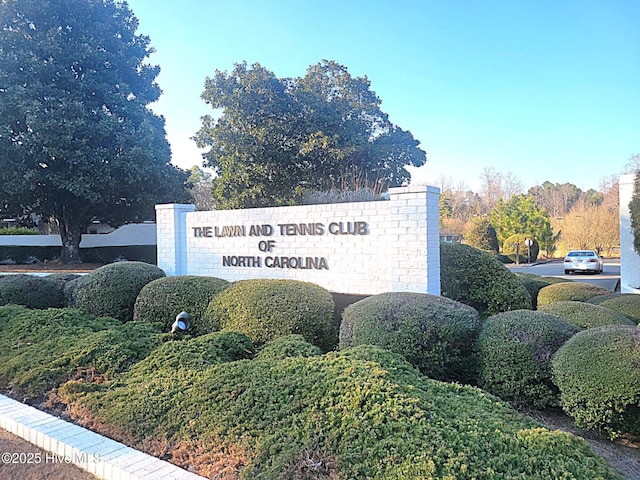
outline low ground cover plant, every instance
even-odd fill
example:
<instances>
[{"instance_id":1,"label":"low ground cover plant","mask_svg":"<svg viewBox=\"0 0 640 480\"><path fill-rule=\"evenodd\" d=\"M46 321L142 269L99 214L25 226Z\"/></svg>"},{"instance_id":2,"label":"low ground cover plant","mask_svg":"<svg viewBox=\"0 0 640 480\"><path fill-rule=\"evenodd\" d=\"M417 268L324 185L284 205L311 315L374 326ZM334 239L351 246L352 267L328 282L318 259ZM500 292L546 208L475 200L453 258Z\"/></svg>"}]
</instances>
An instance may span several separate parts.
<instances>
[{"instance_id":1,"label":"low ground cover plant","mask_svg":"<svg viewBox=\"0 0 640 480\"><path fill-rule=\"evenodd\" d=\"M629 325L635 325L635 323L623 315L614 311L601 306L588 303L575 301L560 301L541 306L539 310L558 316L567 322L580 328L585 329L614 324Z\"/></svg>"},{"instance_id":2,"label":"low ground cover plant","mask_svg":"<svg viewBox=\"0 0 640 480\"><path fill-rule=\"evenodd\" d=\"M613 294L598 296L588 300L588 303L598 305L617 312L625 316L636 323L638 325L640 325L640 295L634 294L628 294L613 293Z\"/></svg>"},{"instance_id":3,"label":"low ground cover plant","mask_svg":"<svg viewBox=\"0 0 640 480\"><path fill-rule=\"evenodd\" d=\"M64 306L65 300L63 291L64 287L64 283L45 277L40 277L19 274L21 275L6 275L0 276L0 305L15 304L37 309L55 308Z\"/></svg>"},{"instance_id":4,"label":"low ground cover plant","mask_svg":"<svg viewBox=\"0 0 640 480\"><path fill-rule=\"evenodd\" d=\"M520 310L501 313L490 317L483 323L476 346L479 368L477 385L498 396L520 405L542 408L559 405L559 391L552 379L551 361L552 355L570 338L580 329L553 315L538 311Z\"/></svg>"},{"instance_id":5,"label":"low ground cover plant","mask_svg":"<svg viewBox=\"0 0 640 480\"><path fill-rule=\"evenodd\" d=\"M223 279L203 276L175 276L171 277L161 277L143 286L135 301L133 316L133 320L159 322L163 325L163 331L169 331L176 315L183 311L189 312L192 334L197 335L207 333L202 327L201 319L211 300L219 293L229 287L231 283Z\"/></svg>"},{"instance_id":6,"label":"low ground cover plant","mask_svg":"<svg viewBox=\"0 0 640 480\"><path fill-rule=\"evenodd\" d=\"M640 434L640 328L633 326L612 325L585 330L577 334L558 350L553 359L553 373L555 382L560 389L563 409L574 418L577 425L583 428L606 431L612 439L625 433Z\"/></svg>"},{"instance_id":7,"label":"low ground cover plant","mask_svg":"<svg viewBox=\"0 0 640 480\"><path fill-rule=\"evenodd\" d=\"M62 406L80 423L211 478L407 478L559 478L619 478L578 436L546 430L513 410L508 404L477 388L430 380L399 355L368 344L323 354L337 343L332 295L315 285L286 281L246 281L225 289L209 302L208 310L222 315L209 320L217 331L191 336L166 334L166 324L150 322L98 316L77 308L34 310L15 305L0 306L0 390L35 403L50 399L47 405ZM140 292L159 272L143 267L115 267L91 287L97 292L114 275L115 295L128 289ZM436 320L454 304L455 316L473 309L442 297L436 301L442 308L423 310ZM84 279L57 280L75 303ZM106 303L115 312L125 303L133 313L134 300L128 297L124 303ZM448 339L458 331L436 330ZM233 290L224 302L216 301Z\"/></svg>"},{"instance_id":8,"label":"low ground cover plant","mask_svg":"<svg viewBox=\"0 0 640 480\"><path fill-rule=\"evenodd\" d=\"M333 323L334 302L330 293L325 289L312 283L290 280L244 280L236 283L213 298L208 307L201 322L203 331L231 330L242 332L251 338L255 344L260 345L281 336L292 334L300 334L309 342L327 351L337 345L337 330Z\"/></svg>"},{"instance_id":9,"label":"low ground cover plant","mask_svg":"<svg viewBox=\"0 0 640 480\"><path fill-rule=\"evenodd\" d=\"M162 342L162 336L158 334L159 326L155 324L136 322L123 326L120 321L109 317L96 317L81 310L68 308L60 309L33 310L13 305L0 307L0 389L7 391L20 398L29 397L41 399L52 389L61 383L77 376L96 375L102 378L127 369L133 364L147 355Z\"/></svg>"},{"instance_id":10,"label":"low ground cover plant","mask_svg":"<svg viewBox=\"0 0 640 480\"><path fill-rule=\"evenodd\" d=\"M277 338L269 342L260 349L255 359L261 361L270 361L293 357L304 357L317 356L323 354L320 348L305 341L303 336L293 334Z\"/></svg>"},{"instance_id":11,"label":"low ground cover plant","mask_svg":"<svg viewBox=\"0 0 640 480\"><path fill-rule=\"evenodd\" d=\"M574 301L585 302L592 298L602 295L610 293L609 289L591 284L580 282L562 282L547 286L541 289L538 295L538 307L560 301Z\"/></svg>"},{"instance_id":12,"label":"low ground cover plant","mask_svg":"<svg viewBox=\"0 0 640 480\"><path fill-rule=\"evenodd\" d=\"M490 471L497 478L557 478L559 471L568 478L619 478L581 439L566 433L548 431L514 411L509 405L478 389L427 379L400 356L373 346L362 346L322 355L274 357L215 362L207 368L145 368L144 364L155 363L154 352L116 380L97 386L72 382L61 387L59 393L74 415L88 423L98 419L111 436L131 438L137 446L162 453L210 478L334 478L480 478Z\"/></svg>"},{"instance_id":13,"label":"low ground cover plant","mask_svg":"<svg viewBox=\"0 0 640 480\"><path fill-rule=\"evenodd\" d=\"M65 295L70 306L80 308L96 316L110 316L124 322L131 321L133 317L134 305L137 297L143 287L150 282L165 276L165 272L156 266L141 262L117 262L100 267L87 275L69 282L65 288Z\"/></svg>"},{"instance_id":14,"label":"low ground cover plant","mask_svg":"<svg viewBox=\"0 0 640 480\"><path fill-rule=\"evenodd\" d=\"M483 315L491 315L505 311L531 308L531 297L526 289L514 274L509 271L506 267L490 255L468 245L441 243L440 248L441 272L441 290L443 296L466 304L473 307Z\"/></svg>"},{"instance_id":15,"label":"low ground cover plant","mask_svg":"<svg viewBox=\"0 0 640 480\"><path fill-rule=\"evenodd\" d=\"M349 306L344 310L340 331L340 349L360 345L375 345L400 354L423 373L429 377L441 380L469 382L473 380L475 375L472 359L472 353L480 323L479 313L474 308L446 298L427 294L400 292L378 294L359 301Z\"/></svg>"}]
</instances>

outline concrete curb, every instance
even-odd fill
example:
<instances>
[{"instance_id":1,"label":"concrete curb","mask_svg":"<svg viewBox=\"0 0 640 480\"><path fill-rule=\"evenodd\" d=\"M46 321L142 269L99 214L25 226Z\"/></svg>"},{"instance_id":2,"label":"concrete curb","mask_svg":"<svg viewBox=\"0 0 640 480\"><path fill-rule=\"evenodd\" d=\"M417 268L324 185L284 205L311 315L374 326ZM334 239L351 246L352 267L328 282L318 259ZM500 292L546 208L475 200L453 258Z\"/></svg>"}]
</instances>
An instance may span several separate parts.
<instances>
[{"instance_id":1,"label":"concrete curb","mask_svg":"<svg viewBox=\"0 0 640 480\"><path fill-rule=\"evenodd\" d=\"M48 452L42 457L33 459L42 463L71 463L101 479L115 480L207 480L203 477L189 472L170 463L138 451L123 444L71 423L4 396L0 394L0 427Z\"/></svg>"}]
</instances>

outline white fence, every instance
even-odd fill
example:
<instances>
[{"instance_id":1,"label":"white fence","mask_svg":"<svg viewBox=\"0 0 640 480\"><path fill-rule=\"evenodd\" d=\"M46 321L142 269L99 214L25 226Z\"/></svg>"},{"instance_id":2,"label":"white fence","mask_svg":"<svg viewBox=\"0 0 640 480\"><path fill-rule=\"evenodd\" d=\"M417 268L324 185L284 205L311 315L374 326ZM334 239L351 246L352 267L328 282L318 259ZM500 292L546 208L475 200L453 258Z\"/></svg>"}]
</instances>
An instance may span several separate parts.
<instances>
[{"instance_id":1,"label":"white fence","mask_svg":"<svg viewBox=\"0 0 640 480\"><path fill-rule=\"evenodd\" d=\"M156 230L156 224L133 224L125 225L108 234L83 234L80 247L83 248L126 246L137 246L156 245L157 241ZM60 235L0 235L0 247L12 247L23 246L42 247L62 247Z\"/></svg>"}]
</instances>

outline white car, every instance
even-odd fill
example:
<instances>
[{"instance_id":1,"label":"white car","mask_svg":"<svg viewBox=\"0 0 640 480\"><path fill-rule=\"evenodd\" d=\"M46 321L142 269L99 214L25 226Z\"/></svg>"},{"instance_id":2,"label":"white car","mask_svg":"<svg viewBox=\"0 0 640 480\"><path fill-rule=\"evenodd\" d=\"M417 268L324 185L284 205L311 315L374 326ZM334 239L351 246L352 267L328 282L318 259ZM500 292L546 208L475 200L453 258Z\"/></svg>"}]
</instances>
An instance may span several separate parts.
<instances>
[{"instance_id":1,"label":"white car","mask_svg":"<svg viewBox=\"0 0 640 480\"><path fill-rule=\"evenodd\" d=\"M569 274L573 272L581 272L602 273L604 264L602 258L598 256L596 252L592 250L571 250L564 259L564 270L565 274Z\"/></svg>"}]
</instances>

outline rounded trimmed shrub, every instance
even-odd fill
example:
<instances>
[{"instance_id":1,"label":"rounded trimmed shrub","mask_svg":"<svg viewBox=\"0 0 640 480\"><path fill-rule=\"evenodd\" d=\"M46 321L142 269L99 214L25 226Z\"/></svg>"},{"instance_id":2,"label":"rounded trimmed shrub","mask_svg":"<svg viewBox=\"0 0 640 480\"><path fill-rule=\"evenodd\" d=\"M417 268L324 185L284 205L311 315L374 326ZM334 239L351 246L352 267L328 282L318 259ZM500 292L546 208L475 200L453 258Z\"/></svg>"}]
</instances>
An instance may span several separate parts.
<instances>
[{"instance_id":1,"label":"rounded trimmed shrub","mask_svg":"<svg viewBox=\"0 0 640 480\"><path fill-rule=\"evenodd\" d=\"M446 298L428 294L401 292L390 292L369 297L350 305L344 310L340 330L340 349L361 345L375 345L400 354L423 373L434 379L467 382L473 379L472 353L479 326L479 313L474 308Z\"/></svg>"},{"instance_id":2,"label":"rounded trimmed shrub","mask_svg":"<svg viewBox=\"0 0 640 480\"><path fill-rule=\"evenodd\" d=\"M325 289L312 283L293 280L255 279L239 281L213 298L202 319L201 331L232 330L241 332L249 336L256 345L261 345L278 337L293 334L300 334L309 342L325 350L333 348L337 342L337 333L333 324L334 301L330 293Z\"/></svg>"},{"instance_id":3,"label":"rounded trimmed shrub","mask_svg":"<svg viewBox=\"0 0 640 480\"><path fill-rule=\"evenodd\" d=\"M552 361L554 378L561 392L562 407L575 421L582 428L602 430L608 433L611 438L627 433L640 434L640 328L632 326L612 325L583 331L576 335L557 351Z\"/></svg>"},{"instance_id":4,"label":"rounded trimmed shrub","mask_svg":"<svg viewBox=\"0 0 640 480\"><path fill-rule=\"evenodd\" d=\"M0 276L0 305L14 304L25 306L29 308L37 309L56 308L64 306L65 303L63 289L64 285L58 281L44 277L40 277L23 274L11 275Z\"/></svg>"},{"instance_id":5,"label":"rounded trimmed shrub","mask_svg":"<svg viewBox=\"0 0 640 480\"><path fill-rule=\"evenodd\" d=\"M588 300L588 303L599 305L608 309L620 313L640 326L640 295L628 293L623 294L613 293L612 294L599 296Z\"/></svg>"},{"instance_id":6,"label":"rounded trimmed shrub","mask_svg":"<svg viewBox=\"0 0 640 480\"><path fill-rule=\"evenodd\" d=\"M142 262L117 262L100 267L87 275L67 283L65 294L71 306L81 308L90 313L97 316L110 316L124 322L132 320L135 301L142 288L147 284L154 280L165 276L165 272L156 266Z\"/></svg>"},{"instance_id":7,"label":"rounded trimmed shrub","mask_svg":"<svg viewBox=\"0 0 640 480\"><path fill-rule=\"evenodd\" d=\"M531 308L531 297L526 289L514 274L509 271L504 265L487 253L463 244L456 244L440 243L441 274L441 289L442 295L448 298L468 305L476 309L482 314L490 315L505 311Z\"/></svg>"},{"instance_id":8,"label":"rounded trimmed shrub","mask_svg":"<svg viewBox=\"0 0 640 480\"><path fill-rule=\"evenodd\" d=\"M518 404L541 408L559 405L559 392L552 379L551 360L553 354L570 338L580 330L576 327L553 315L538 311L520 310L501 313L488 318L483 324L476 344L478 361L478 386L504 399Z\"/></svg>"},{"instance_id":9,"label":"rounded trimmed shrub","mask_svg":"<svg viewBox=\"0 0 640 480\"><path fill-rule=\"evenodd\" d=\"M582 329L586 329L615 324L626 325L634 325L636 324L623 315L603 307L583 302L571 301L561 301L546 305L540 306L539 310L558 316L567 322Z\"/></svg>"},{"instance_id":10,"label":"rounded trimmed shrub","mask_svg":"<svg viewBox=\"0 0 640 480\"><path fill-rule=\"evenodd\" d=\"M170 330L177 314L184 310L190 314L191 331L194 335L207 333L202 329L201 319L211 300L219 293L229 287L231 283L220 278L199 276L175 276L159 278L150 282L144 286L137 297L134 307L133 320L156 322L161 322L164 331Z\"/></svg>"},{"instance_id":11,"label":"rounded trimmed shrub","mask_svg":"<svg viewBox=\"0 0 640 480\"><path fill-rule=\"evenodd\" d=\"M538 307L560 301L574 301L585 302L594 297L605 294L610 293L608 289L588 283L578 282L561 282L563 283L552 284L541 289L538 295Z\"/></svg>"},{"instance_id":12,"label":"rounded trimmed shrub","mask_svg":"<svg viewBox=\"0 0 640 480\"><path fill-rule=\"evenodd\" d=\"M515 261L516 251L516 247L514 246L517 242L519 245L519 249L520 261L524 260L525 262L529 259L533 262L537 260L540 248L538 241L529 235L523 234L513 234L504 241L502 247L502 253L510 257ZM528 239L533 240L533 244L529 248L530 257L528 257L528 250L525 241Z\"/></svg>"}]
</instances>

